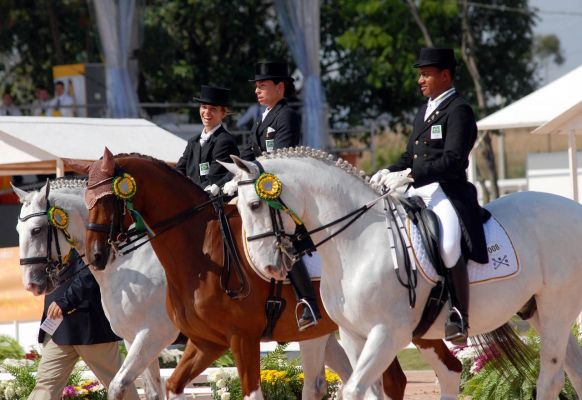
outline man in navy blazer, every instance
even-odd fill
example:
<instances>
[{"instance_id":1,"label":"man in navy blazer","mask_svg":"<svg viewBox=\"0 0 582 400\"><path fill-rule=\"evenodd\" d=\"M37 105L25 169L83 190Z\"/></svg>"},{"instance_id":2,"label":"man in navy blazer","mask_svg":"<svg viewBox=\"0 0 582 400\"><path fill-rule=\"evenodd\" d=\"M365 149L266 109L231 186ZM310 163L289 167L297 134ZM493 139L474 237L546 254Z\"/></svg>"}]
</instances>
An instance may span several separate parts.
<instances>
[{"instance_id":1,"label":"man in navy blazer","mask_svg":"<svg viewBox=\"0 0 582 400\"><path fill-rule=\"evenodd\" d=\"M458 94L453 86L456 63L453 50L446 48L423 48L414 67L419 69L418 83L423 95L429 98L429 102L420 109L414 121L414 126L405 151L394 164L374 175L372 180L392 189L401 184L411 182L413 187L408 190L408 195L420 195L428 207L434 211L439 219L441 229L440 252L447 271L446 281L450 290L451 310L445 329L446 339L458 343L466 342L468 326L469 284L465 259L470 258L480 263L486 263L488 258L481 218L481 208L478 203L476 187L467 180L466 169L469 163L469 156L477 137L477 128L474 114L470 104Z\"/></svg>"},{"instance_id":2,"label":"man in navy blazer","mask_svg":"<svg viewBox=\"0 0 582 400\"><path fill-rule=\"evenodd\" d=\"M103 385L107 387L122 364L118 343L120 339L112 330L102 307L100 289L95 279L78 254L73 249L68 260L68 265L58 276L60 284L53 291L45 296L43 313L41 323L48 318L55 319L62 317L62 321L52 336L43 330L39 330L38 342L43 344L42 356L38 369L35 387L29 396L29 400L61 400L63 389L79 357L83 359ZM134 400L140 399L133 384L126 394L126 398Z\"/></svg>"}]
</instances>

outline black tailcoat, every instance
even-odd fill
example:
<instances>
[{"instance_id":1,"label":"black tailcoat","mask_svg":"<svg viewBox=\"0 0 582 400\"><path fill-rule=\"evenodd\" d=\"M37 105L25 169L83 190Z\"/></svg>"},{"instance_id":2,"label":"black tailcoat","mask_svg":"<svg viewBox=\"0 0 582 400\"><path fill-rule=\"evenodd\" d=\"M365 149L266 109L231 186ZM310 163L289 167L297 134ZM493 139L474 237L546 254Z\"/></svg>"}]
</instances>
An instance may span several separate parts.
<instances>
[{"instance_id":1,"label":"black tailcoat","mask_svg":"<svg viewBox=\"0 0 582 400\"><path fill-rule=\"evenodd\" d=\"M121 340L112 330L102 308L100 289L95 279L76 252L73 251L67 268L59 275L59 279L62 283L51 293L45 296L43 313L41 323L46 319L49 306L54 300L63 311L64 319L51 338L57 345L88 345L112 342ZM44 342L45 333L43 330L39 330L38 343Z\"/></svg>"},{"instance_id":2,"label":"black tailcoat","mask_svg":"<svg viewBox=\"0 0 582 400\"><path fill-rule=\"evenodd\" d=\"M256 123L250 138L251 142L249 146L242 151L242 158L246 160L253 160L267 150L266 140L274 140L274 149L278 149L288 147L293 147L299 145L301 138L301 119L299 115L293 108L289 106L286 100L282 98L269 112L263 121L258 120Z\"/></svg>"},{"instance_id":3,"label":"black tailcoat","mask_svg":"<svg viewBox=\"0 0 582 400\"><path fill-rule=\"evenodd\" d=\"M456 93L444 100L424 122L424 116L427 105L422 106L414 121L413 133L409 139L405 152L401 156L388 170L393 171L400 171L410 167L414 181L413 186L417 188L437 181L452 203L460 218L463 235L463 251L468 257L480 263L487 263L488 256L481 219L481 208L478 203L476 187L467 180L466 169L469 163L469 154L475 143L477 136L477 128L474 114L470 104Z\"/></svg>"},{"instance_id":4,"label":"black tailcoat","mask_svg":"<svg viewBox=\"0 0 582 400\"><path fill-rule=\"evenodd\" d=\"M182 156L176 165L176 169L188 176L196 183L203 188L209 185L214 184L221 186L232 178L232 174L225 168L217 162L217 160L225 162L232 163L230 156L232 154L237 156L240 154L234 137L222 126L213 133L205 144L201 147L199 141L201 134L197 135L189 140ZM208 174L200 176L200 163L208 163L209 167Z\"/></svg>"}]
</instances>

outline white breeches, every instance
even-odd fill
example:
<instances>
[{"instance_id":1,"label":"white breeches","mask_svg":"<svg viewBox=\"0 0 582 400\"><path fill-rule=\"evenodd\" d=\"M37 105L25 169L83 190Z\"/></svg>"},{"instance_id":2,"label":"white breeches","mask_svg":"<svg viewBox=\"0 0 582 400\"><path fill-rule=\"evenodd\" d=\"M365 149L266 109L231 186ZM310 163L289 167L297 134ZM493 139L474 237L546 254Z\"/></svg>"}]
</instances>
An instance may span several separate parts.
<instances>
[{"instance_id":1,"label":"white breeches","mask_svg":"<svg viewBox=\"0 0 582 400\"><path fill-rule=\"evenodd\" d=\"M441 233L439 244L439 249L444 263L447 268L451 268L455 266L461 255L461 231L458 216L452 204L438 183L432 183L419 188L415 188L411 187L407 192L407 196L411 196L415 195L421 197L429 209L435 212L438 218Z\"/></svg>"}]
</instances>

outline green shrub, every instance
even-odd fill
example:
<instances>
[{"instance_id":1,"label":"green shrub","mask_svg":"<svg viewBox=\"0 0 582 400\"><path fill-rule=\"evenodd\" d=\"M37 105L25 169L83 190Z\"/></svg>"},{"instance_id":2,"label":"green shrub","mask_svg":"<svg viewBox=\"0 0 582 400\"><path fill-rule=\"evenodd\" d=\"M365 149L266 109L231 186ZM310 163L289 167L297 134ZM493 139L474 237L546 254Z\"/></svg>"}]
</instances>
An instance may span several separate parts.
<instances>
[{"instance_id":1,"label":"green shrub","mask_svg":"<svg viewBox=\"0 0 582 400\"><path fill-rule=\"evenodd\" d=\"M25 353L23 349L19 344L17 340L9 336L5 335L0 335L0 363L7 359L19 359L23 357Z\"/></svg>"}]
</instances>

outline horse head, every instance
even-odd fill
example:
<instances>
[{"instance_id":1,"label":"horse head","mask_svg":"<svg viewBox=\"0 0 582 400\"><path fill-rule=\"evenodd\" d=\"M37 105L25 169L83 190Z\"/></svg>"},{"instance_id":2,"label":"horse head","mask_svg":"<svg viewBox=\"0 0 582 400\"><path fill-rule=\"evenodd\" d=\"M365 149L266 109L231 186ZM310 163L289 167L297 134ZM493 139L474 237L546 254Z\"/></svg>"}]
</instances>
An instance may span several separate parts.
<instances>
[{"instance_id":1,"label":"horse head","mask_svg":"<svg viewBox=\"0 0 582 400\"><path fill-rule=\"evenodd\" d=\"M23 206L21 210L16 229L19 233L20 261L25 289L36 295L50 293L58 284L58 272L65 265L67 256L75 244L75 238L84 233L83 228L82 217L78 209L60 206L53 201L53 193L49 201L50 183L48 180L44 187L38 191L27 192L13 186L13 188Z\"/></svg>"},{"instance_id":2,"label":"horse head","mask_svg":"<svg viewBox=\"0 0 582 400\"><path fill-rule=\"evenodd\" d=\"M284 279L294 263L293 256L294 251L293 244L290 239L295 231L296 227L295 217L301 218L305 207L296 194L283 186L285 170L273 170L269 169L267 174L260 170L257 164L243 160L235 156L231 156L235 164L222 164L235 175L234 181L238 183L238 198L237 207L240 213L247 242L248 254L253 264L267 275L277 279ZM274 208L284 203L284 212L278 212ZM291 211L293 216L285 210Z\"/></svg>"}]
</instances>

